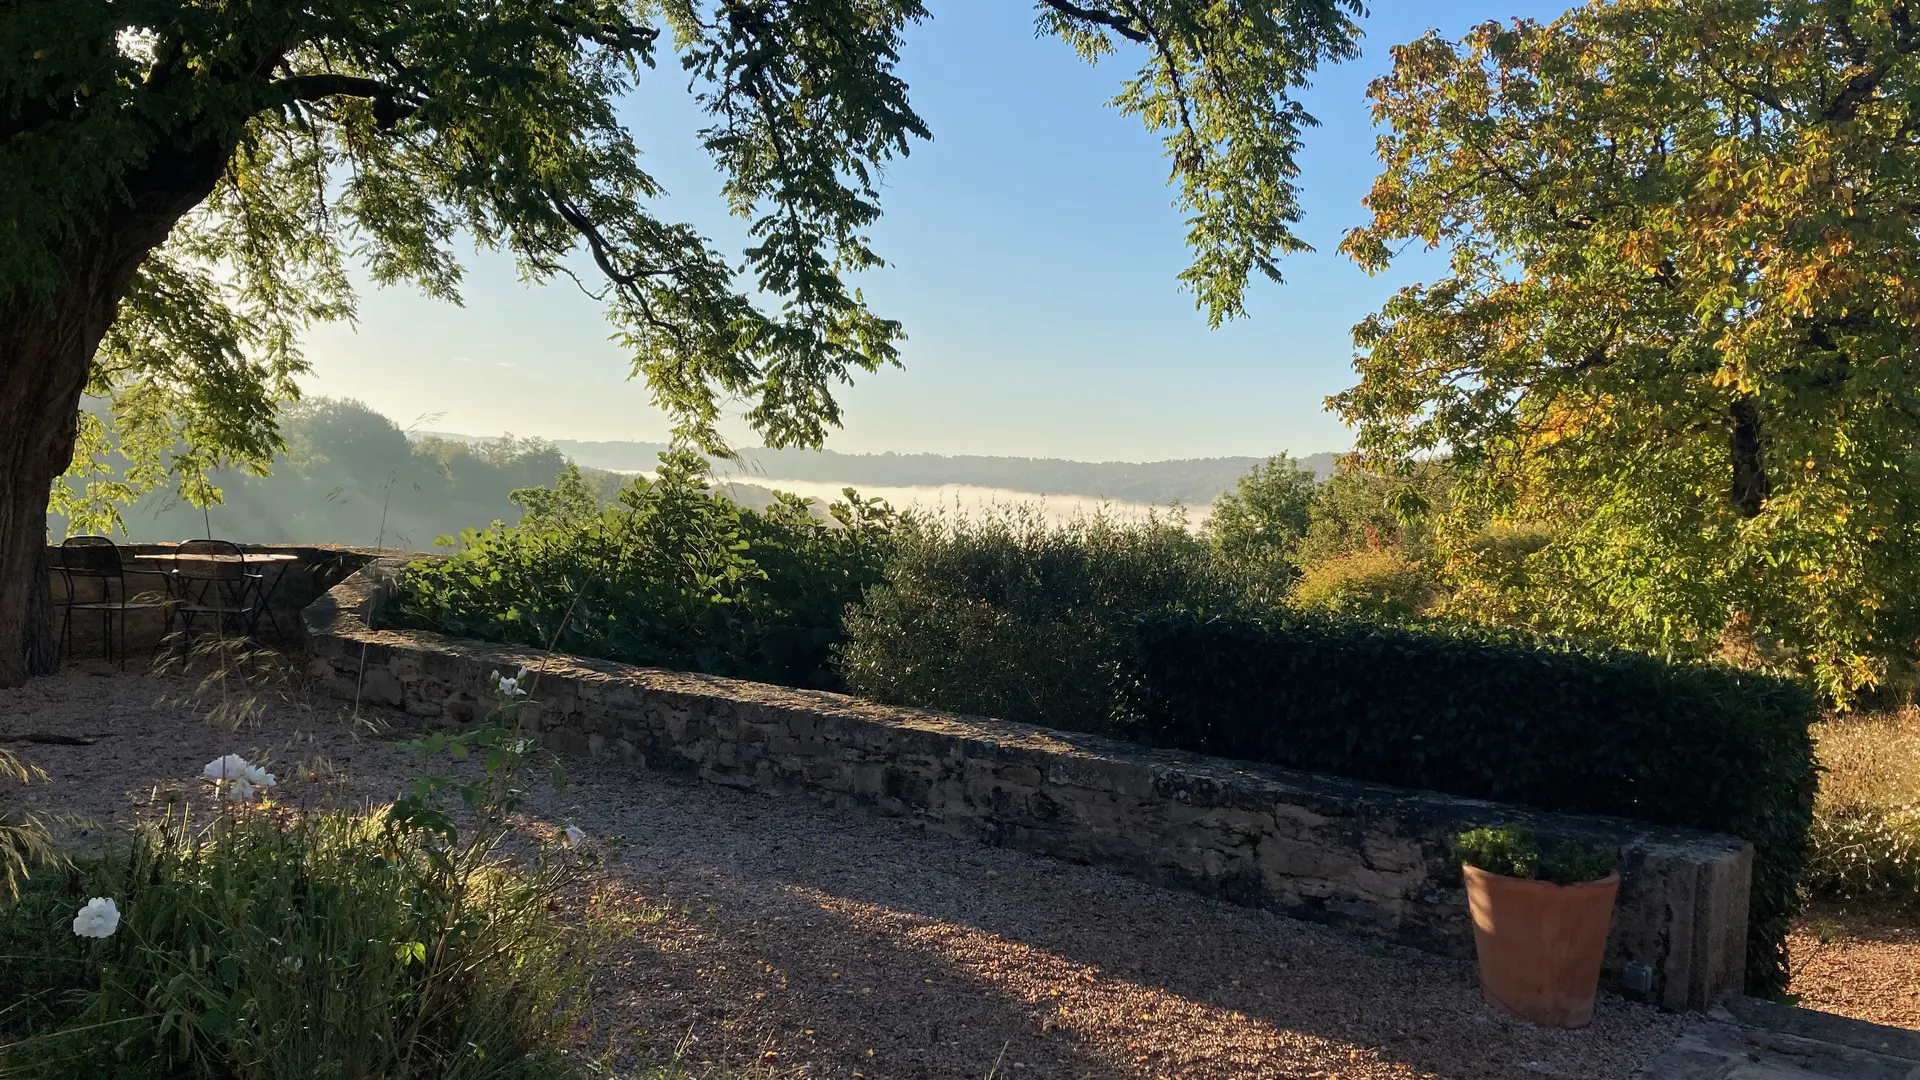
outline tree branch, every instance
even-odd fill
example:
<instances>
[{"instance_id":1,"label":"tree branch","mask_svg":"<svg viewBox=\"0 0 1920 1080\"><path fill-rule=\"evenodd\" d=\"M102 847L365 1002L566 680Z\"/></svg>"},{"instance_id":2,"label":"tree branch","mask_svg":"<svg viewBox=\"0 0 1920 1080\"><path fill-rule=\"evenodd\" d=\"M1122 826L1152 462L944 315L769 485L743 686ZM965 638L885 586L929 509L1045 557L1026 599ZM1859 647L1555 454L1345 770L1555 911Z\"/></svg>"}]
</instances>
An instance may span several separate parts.
<instances>
[{"instance_id":1,"label":"tree branch","mask_svg":"<svg viewBox=\"0 0 1920 1080\"><path fill-rule=\"evenodd\" d=\"M1092 8L1084 7L1069 0L1040 0L1043 5L1065 15L1103 26L1138 45L1150 42L1149 34L1138 28L1129 20L1122 16Z\"/></svg>"},{"instance_id":2,"label":"tree branch","mask_svg":"<svg viewBox=\"0 0 1920 1080\"><path fill-rule=\"evenodd\" d=\"M412 115L421 106L419 101L401 97L399 88L378 79L335 73L315 73L284 77L268 85L267 91L274 106L300 101L316 101L335 96L356 97L371 100L374 104L376 121L384 128L390 128L400 120Z\"/></svg>"}]
</instances>

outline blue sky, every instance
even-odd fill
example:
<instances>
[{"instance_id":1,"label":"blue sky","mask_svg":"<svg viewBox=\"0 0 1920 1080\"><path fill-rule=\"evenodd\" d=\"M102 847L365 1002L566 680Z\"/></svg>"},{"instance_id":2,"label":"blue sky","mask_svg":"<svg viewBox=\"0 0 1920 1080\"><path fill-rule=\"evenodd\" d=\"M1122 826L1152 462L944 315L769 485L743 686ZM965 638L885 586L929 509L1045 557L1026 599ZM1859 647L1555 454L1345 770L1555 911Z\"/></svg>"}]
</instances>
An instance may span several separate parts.
<instances>
[{"instance_id":1,"label":"blue sky","mask_svg":"<svg viewBox=\"0 0 1920 1080\"><path fill-rule=\"evenodd\" d=\"M1286 285L1254 284L1246 318L1213 331L1174 278L1188 260L1156 138L1103 105L1138 60L1124 53L1089 68L1056 39L1036 39L1028 0L929 0L933 18L911 34L901 70L935 138L889 169L875 242L891 265L859 281L875 309L906 324L905 367L865 377L841 394L847 421L827 446L845 452L970 453L1131 460L1346 449L1352 438L1322 400L1352 383L1350 327L1398 287L1435 272L1436 260L1411 257L1389 274L1369 279L1335 251L1343 231L1363 220L1362 198L1377 167L1364 87L1390 64L1389 48L1433 28L1450 37L1487 18L1552 17L1566 5L1512 0L1375 5L1361 59L1321 71L1304 99L1323 125L1306 136L1302 235L1319 250L1285 260ZM506 431L554 438L660 440L669 427L608 337L599 306L568 284L527 287L499 255L470 257L464 308L441 304L403 289L364 289L358 325L317 327L308 337L309 393L358 398L403 423L483 435ZM662 214L688 221L733 253L745 233L717 200L718 176L691 138L700 121L676 64L666 61L625 109L652 172L669 188ZM743 445L756 443L743 424L729 430Z\"/></svg>"}]
</instances>

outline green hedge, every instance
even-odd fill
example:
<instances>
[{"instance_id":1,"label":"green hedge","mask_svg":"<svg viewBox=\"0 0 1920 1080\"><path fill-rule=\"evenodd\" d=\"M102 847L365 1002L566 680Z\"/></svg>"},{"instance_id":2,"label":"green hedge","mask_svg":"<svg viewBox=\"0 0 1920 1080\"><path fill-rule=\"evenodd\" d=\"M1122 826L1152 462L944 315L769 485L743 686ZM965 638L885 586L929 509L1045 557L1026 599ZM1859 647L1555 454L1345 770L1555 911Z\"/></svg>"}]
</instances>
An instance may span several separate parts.
<instances>
[{"instance_id":1,"label":"green hedge","mask_svg":"<svg viewBox=\"0 0 1920 1080\"><path fill-rule=\"evenodd\" d=\"M1121 672L1119 716L1141 742L1408 787L1521 804L1552 811L1605 814L1739 835L1756 846L1747 967L1749 992L1778 995L1786 985L1785 936L1795 910L1817 780L1808 728L1819 712L1812 696L1789 682L1721 667L1672 665L1635 652L1579 652L1568 646L1480 632L1397 628L1305 614L1256 619L1211 619L1176 614L1147 618L1138 627L1137 651Z\"/></svg>"}]
</instances>

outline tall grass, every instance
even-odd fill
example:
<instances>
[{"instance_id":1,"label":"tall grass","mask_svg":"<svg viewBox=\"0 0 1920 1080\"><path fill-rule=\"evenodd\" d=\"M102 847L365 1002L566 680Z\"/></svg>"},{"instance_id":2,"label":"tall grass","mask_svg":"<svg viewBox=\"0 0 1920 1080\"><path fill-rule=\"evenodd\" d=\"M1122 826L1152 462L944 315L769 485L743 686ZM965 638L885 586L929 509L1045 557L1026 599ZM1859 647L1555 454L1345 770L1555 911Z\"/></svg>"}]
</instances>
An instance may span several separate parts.
<instances>
[{"instance_id":1,"label":"tall grass","mask_svg":"<svg viewBox=\"0 0 1920 1080\"><path fill-rule=\"evenodd\" d=\"M568 1042L586 1001L587 932L557 915L558 901L582 863L559 846L517 837L512 827L533 746L517 732L523 692L502 680L499 706L479 730L424 738L413 746L482 760L483 776L462 783L427 774L389 808L360 811L229 804L203 824L176 804L159 821L136 827L122 853L73 863L65 873L35 873L17 901L0 908L0 986L12 991L0 1015L0 1077L160 1080L212 1077L246 1080L530 1080L573 1074ZM115 899L121 920L105 939L81 938L73 915L91 896Z\"/></svg>"},{"instance_id":2,"label":"tall grass","mask_svg":"<svg viewBox=\"0 0 1920 1080\"><path fill-rule=\"evenodd\" d=\"M1815 728L1817 757L1825 770L1809 836L1810 851L1806 880L1810 893L1817 898L1920 908L1920 714L1911 708L1900 713L1834 718Z\"/></svg>"}]
</instances>

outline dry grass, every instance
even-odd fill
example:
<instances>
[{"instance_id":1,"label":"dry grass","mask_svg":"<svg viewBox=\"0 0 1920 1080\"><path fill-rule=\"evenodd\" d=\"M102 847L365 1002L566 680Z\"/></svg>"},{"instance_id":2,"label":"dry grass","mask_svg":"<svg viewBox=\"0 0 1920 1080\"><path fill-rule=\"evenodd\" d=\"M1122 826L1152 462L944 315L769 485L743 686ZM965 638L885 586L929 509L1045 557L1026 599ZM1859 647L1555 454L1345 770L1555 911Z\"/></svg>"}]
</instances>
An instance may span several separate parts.
<instances>
[{"instance_id":1,"label":"dry grass","mask_svg":"<svg viewBox=\"0 0 1920 1080\"><path fill-rule=\"evenodd\" d=\"M1807 885L1815 898L1909 908L1920 904L1920 711L1910 708L1896 713L1834 718L1815 727L1816 752L1824 770L1811 833Z\"/></svg>"},{"instance_id":2,"label":"dry grass","mask_svg":"<svg viewBox=\"0 0 1920 1080\"><path fill-rule=\"evenodd\" d=\"M1817 757L1828 772L1822 779L1821 802L1828 805L1872 805L1892 808L1920 805L1920 707L1893 712L1832 719L1815 727Z\"/></svg>"}]
</instances>

